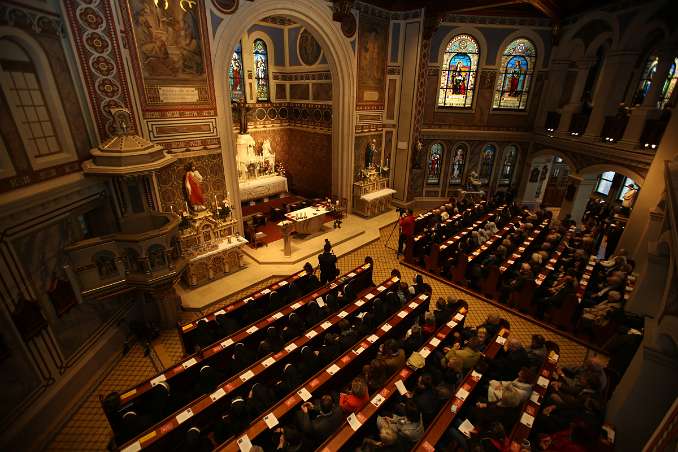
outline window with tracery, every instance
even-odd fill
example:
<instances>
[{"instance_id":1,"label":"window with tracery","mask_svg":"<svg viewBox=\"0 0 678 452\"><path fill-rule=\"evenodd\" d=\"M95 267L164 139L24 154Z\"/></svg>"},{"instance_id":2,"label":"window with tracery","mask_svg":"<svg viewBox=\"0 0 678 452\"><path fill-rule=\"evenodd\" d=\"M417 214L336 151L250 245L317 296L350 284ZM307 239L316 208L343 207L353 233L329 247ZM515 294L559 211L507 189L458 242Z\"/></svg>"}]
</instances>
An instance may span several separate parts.
<instances>
[{"instance_id":1,"label":"window with tracery","mask_svg":"<svg viewBox=\"0 0 678 452\"><path fill-rule=\"evenodd\" d=\"M513 175L515 167L517 156L517 147L514 145L509 145L505 148L504 152L501 172L499 176L498 183L500 185L510 185Z\"/></svg>"},{"instance_id":2,"label":"window with tracery","mask_svg":"<svg viewBox=\"0 0 678 452\"><path fill-rule=\"evenodd\" d=\"M262 39L256 39L253 44L254 67L256 88L256 101L269 101L270 97L268 66L268 52L266 44Z\"/></svg>"},{"instance_id":3,"label":"window with tracery","mask_svg":"<svg viewBox=\"0 0 678 452\"><path fill-rule=\"evenodd\" d=\"M536 50L534 44L529 40L522 37L511 42L506 48L503 53L500 66L501 71L497 78L497 82L493 102L493 109L499 109L525 110L527 107L528 97L532 82L536 63Z\"/></svg>"},{"instance_id":4,"label":"window with tracery","mask_svg":"<svg viewBox=\"0 0 678 452\"><path fill-rule=\"evenodd\" d=\"M463 183L463 179L466 160L467 150L466 146L460 143L455 149L451 160L450 167L449 185L459 185Z\"/></svg>"},{"instance_id":5,"label":"window with tracery","mask_svg":"<svg viewBox=\"0 0 678 452\"><path fill-rule=\"evenodd\" d=\"M477 41L471 36L467 34L460 34L452 38L446 46L441 69L441 75L438 102L438 106L444 106L468 108L472 105L479 58L479 47Z\"/></svg>"},{"instance_id":6,"label":"window with tracery","mask_svg":"<svg viewBox=\"0 0 678 452\"><path fill-rule=\"evenodd\" d=\"M231 100L238 101L245 98L245 87L243 66L241 42L239 42L234 49L228 71L230 91L231 93Z\"/></svg>"},{"instance_id":7,"label":"window with tracery","mask_svg":"<svg viewBox=\"0 0 678 452\"><path fill-rule=\"evenodd\" d=\"M441 143L436 143L431 146L428 160L427 165L427 184L438 184L440 181L441 167L442 163L443 147Z\"/></svg>"}]
</instances>

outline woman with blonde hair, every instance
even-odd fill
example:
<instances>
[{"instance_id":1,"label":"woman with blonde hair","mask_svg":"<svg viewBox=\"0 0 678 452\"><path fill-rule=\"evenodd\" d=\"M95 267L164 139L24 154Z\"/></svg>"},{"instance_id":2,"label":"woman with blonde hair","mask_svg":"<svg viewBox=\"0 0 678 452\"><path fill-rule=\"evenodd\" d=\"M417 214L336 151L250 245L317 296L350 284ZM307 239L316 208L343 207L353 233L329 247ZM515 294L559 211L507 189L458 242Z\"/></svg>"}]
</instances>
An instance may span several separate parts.
<instances>
[{"instance_id":1,"label":"woman with blonde hair","mask_svg":"<svg viewBox=\"0 0 678 452\"><path fill-rule=\"evenodd\" d=\"M359 376L352 380L351 387L349 393L341 393L339 399L339 404L344 413L348 414L358 412L366 405L369 400L368 386L364 378Z\"/></svg>"}]
</instances>

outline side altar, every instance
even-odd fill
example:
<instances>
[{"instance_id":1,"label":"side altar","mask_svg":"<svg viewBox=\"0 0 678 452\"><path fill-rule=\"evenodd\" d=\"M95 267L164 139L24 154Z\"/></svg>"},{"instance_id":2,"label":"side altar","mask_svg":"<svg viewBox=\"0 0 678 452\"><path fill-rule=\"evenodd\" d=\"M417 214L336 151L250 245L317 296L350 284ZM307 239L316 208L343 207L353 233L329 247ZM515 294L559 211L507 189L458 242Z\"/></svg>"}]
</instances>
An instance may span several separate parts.
<instances>
[{"instance_id":1,"label":"side altar","mask_svg":"<svg viewBox=\"0 0 678 452\"><path fill-rule=\"evenodd\" d=\"M178 238L182 256L186 260L187 264L183 277L184 283L190 288L200 286L239 270L243 267L242 260L243 253L241 249L248 241L238 233L238 221L232 217L230 208L225 201L223 206L218 207L215 211L204 210L189 214L184 211Z\"/></svg>"},{"instance_id":2,"label":"side altar","mask_svg":"<svg viewBox=\"0 0 678 452\"><path fill-rule=\"evenodd\" d=\"M236 158L238 173L240 201L249 201L260 198L265 198L288 192L287 179L280 168L276 169L276 157L271 148L270 140L264 140L261 147L261 152L257 152L256 143L252 136L246 133L237 135L236 142L237 153Z\"/></svg>"}]
</instances>

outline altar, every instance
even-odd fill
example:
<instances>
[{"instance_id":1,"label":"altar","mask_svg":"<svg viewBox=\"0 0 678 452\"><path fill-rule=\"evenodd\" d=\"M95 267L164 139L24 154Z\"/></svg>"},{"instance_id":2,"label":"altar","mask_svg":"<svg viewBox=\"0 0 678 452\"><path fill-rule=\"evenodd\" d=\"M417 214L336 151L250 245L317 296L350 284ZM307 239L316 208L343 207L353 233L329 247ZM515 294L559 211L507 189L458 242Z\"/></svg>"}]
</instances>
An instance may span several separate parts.
<instances>
[{"instance_id":1,"label":"altar","mask_svg":"<svg viewBox=\"0 0 678 452\"><path fill-rule=\"evenodd\" d=\"M354 183L353 196L353 212L368 217L372 217L377 215L390 209L392 196L396 191L388 187L389 178L379 175L371 174L363 180Z\"/></svg>"},{"instance_id":2,"label":"altar","mask_svg":"<svg viewBox=\"0 0 678 452\"><path fill-rule=\"evenodd\" d=\"M244 133L237 135L236 144L236 158L240 197L241 201L250 201L260 198L265 198L288 192L287 178L276 167L276 157L271 148L270 140L266 139L261 145L261 151L257 152L257 144L251 135Z\"/></svg>"},{"instance_id":3,"label":"altar","mask_svg":"<svg viewBox=\"0 0 678 452\"><path fill-rule=\"evenodd\" d=\"M320 231L325 221L325 215L330 211L324 206L320 205L316 205L297 210L286 214L285 217L294 223L294 229L297 233L304 234L312 234Z\"/></svg>"},{"instance_id":4,"label":"altar","mask_svg":"<svg viewBox=\"0 0 678 452\"><path fill-rule=\"evenodd\" d=\"M278 195L288 191L288 185L287 178L279 175L268 175L238 183L241 201L250 201L256 199Z\"/></svg>"}]
</instances>

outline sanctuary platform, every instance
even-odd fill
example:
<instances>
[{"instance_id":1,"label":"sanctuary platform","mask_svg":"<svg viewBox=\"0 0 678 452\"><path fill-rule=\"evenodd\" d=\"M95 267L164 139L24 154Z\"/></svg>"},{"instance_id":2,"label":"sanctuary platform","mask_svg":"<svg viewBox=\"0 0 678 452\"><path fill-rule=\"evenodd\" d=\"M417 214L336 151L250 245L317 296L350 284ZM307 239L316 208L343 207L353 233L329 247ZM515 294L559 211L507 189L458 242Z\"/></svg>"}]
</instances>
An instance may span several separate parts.
<instances>
[{"instance_id":1,"label":"sanctuary platform","mask_svg":"<svg viewBox=\"0 0 678 452\"><path fill-rule=\"evenodd\" d=\"M283 240L277 240L257 249L242 247L244 254L242 261L243 269L238 272L191 290L177 286L177 293L181 296L182 306L185 310L197 310L202 309L232 294L273 276L284 276L299 270L306 261L310 262L315 268L318 264L317 257L322 251L325 239L330 240L335 254L339 257L380 238L380 228L393 224L398 218L396 211L390 211L371 218L364 218L348 214L344 219L341 228L333 229L327 226L320 232L303 239L292 237L292 254L286 257L283 252ZM394 234L398 234L397 227Z\"/></svg>"}]
</instances>

